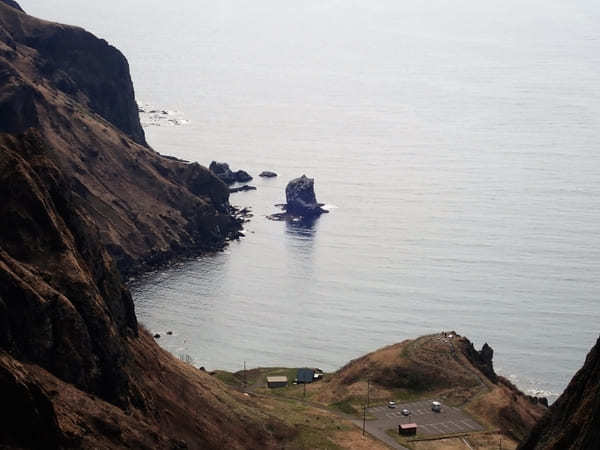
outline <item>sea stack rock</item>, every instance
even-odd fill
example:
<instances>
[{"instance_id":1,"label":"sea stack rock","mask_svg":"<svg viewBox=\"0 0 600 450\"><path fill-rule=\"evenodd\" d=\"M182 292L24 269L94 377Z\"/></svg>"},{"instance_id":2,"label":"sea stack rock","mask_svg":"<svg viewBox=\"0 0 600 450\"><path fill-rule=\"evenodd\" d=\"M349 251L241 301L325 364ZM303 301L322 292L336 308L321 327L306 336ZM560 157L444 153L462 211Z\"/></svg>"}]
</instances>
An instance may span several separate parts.
<instances>
[{"instance_id":1,"label":"sea stack rock","mask_svg":"<svg viewBox=\"0 0 600 450\"><path fill-rule=\"evenodd\" d=\"M315 216L327 211L325 211L320 207L324 205L317 202L314 190L314 180L303 175L301 177L291 180L286 187L286 211L288 214L306 217Z\"/></svg>"},{"instance_id":2,"label":"sea stack rock","mask_svg":"<svg viewBox=\"0 0 600 450\"><path fill-rule=\"evenodd\" d=\"M277 174L277 173L270 171L264 171L260 173L259 176L265 178L271 178L279 176Z\"/></svg>"}]
</instances>

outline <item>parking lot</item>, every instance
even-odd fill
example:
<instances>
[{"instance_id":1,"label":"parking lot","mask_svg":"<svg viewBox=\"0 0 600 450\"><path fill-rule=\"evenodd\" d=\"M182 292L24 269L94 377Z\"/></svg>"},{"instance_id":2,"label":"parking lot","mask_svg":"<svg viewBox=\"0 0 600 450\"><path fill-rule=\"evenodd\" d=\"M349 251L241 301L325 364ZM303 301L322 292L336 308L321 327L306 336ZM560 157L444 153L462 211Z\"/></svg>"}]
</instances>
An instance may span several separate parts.
<instances>
[{"instance_id":1,"label":"parking lot","mask_svg":"<svg viewBox=\"0 0 600 450\"><path fill-rule=\"evenodd\" d=\"M397 429L399 424L406 423L416 423L418 426L418 435L423 436L430 436L479 431L483 429L481 426L460 409L447 406L442 404L441 412L434 412L431 408L431 401L420 401L411 403L398 404L394 409L388 407L387 405L369 408L368 413L376 419L370 420L370 424L382 430ZM402 409L407 409L412 413L408 416L402 416Z\"/></svg>"}]
</instances>

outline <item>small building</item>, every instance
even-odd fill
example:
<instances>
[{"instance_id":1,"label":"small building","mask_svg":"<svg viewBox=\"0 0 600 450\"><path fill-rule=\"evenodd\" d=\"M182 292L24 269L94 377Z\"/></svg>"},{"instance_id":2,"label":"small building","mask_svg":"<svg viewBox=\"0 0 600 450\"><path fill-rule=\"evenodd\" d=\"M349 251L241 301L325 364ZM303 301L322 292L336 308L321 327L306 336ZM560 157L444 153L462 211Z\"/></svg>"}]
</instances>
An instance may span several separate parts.
<instances>
[{"instance_id":1,"label":"small building","mask_svg":"<svg viewBox=\"0 0 600 450\"><path fill-rule=\"evenodd\" d=\"M399 434L405 436L413 436L417 434L417 429L418 427L416 423L410 423L406 424L400 424L399 427Z\"/></svg>"},{"instance_id":2,"label":"small building","mask_svg":"<svg viewBox=\"0 0 600 450\"><path fill-rule=\"evenodd\" d=\"M275 388L286 387L288 384L288 378L285 376L268 376L267 379L267 384L268 388Z\"/></svg>"},{"instance_id":3,"label":"small building","mask_svg":"<svg viewBox=\"0 0 600 450\"><path fill-rule=\"evenodd\" d=\"M314 380L315 370L306 368L302 368L297 370L297 383L300 384L312 383Z\"/></svg>"}]
</instances>

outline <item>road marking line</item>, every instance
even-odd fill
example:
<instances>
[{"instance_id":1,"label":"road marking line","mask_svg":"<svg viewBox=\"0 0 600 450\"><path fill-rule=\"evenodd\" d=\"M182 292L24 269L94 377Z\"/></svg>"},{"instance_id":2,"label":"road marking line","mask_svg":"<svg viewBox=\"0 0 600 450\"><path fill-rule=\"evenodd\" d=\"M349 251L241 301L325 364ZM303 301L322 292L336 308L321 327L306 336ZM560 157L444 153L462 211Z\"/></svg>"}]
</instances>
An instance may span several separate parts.
<instances>
[{"instance_id":1,"label":"road marking line","mask_svg":"<svg viewBox=\"0 0 600 450\"><path fill-rule=\"evenodd\" d=\"M438 424L440 428L441 428L445 431L448 431L446 430L450 429L446 423L444 422Z\"/></svg>"},{"instance_id":2,"label":"road marking line","mask_svg":"<svg viewBox=\"0 0 600 450\"><path fill-rule=\"evenodd\" d=\"M452 427L460 430L462 427L454 422L452 421L451 421L446 422L452 426Z\"/></svg>"},{"instance_id":3,"label":"road marking line","mask_svg":"<svg viewBox=\"0 0 600 450\"><path fill-rule=\"evenodd\" d=\"M477 429L469 422L471 421L463 420L460 422L462 423L467 427L472 430Z\"/></svg>"},{"instance_id":4,"label":"road marking line","mask_svg":"<svg viewBox=\"0 0 600 450\"><path fill-rule=\"evenodd\" d=\"M427 425L419 425L419 429L424 431L422 432L425 434L432 434L432 433Z\"/></svg>"},{"instance_id":5,"label":"road marking line","mask_svg":"<svg viewBox=\"0 0 600 450\"><path fill-rule=\"evenodd\" d=\"M429 424L429 427L431 427L440 434L444 434L444 431L439 429L437 425L435 424Z\"/></svg>"}]
</instances>

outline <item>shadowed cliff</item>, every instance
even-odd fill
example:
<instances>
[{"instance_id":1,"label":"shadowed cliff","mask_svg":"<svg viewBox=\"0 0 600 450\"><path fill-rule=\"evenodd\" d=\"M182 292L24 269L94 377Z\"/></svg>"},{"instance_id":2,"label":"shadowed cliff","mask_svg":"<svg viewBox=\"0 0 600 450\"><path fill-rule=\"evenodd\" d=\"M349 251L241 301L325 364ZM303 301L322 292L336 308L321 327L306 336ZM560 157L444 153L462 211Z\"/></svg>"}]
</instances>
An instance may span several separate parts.
<instances>
[{"instance_id":1,"label":"shadowed cliff","mask_svg":"<svg viewBox=\"0 0 600 450\"><path fill-rule=\"evenodd\" d=\"M0 392L4 397L2 416L11 418L0 429L0 447L33 448L219 448L274 447L290 432L275 419L259 410L251 399L225 389L218 381L164 352L138 325L131 296L120 277L181 255L220 249L228 238L235 237L240 224L231 214L227 187L203 167L163 157L146 146L139 122L127 61L117 50L82 29L37 20L4 1L0 3L0 220Z\"/></svg>"},{"instance_id":2,"label":"shadowed cliff","mask_svg":"<svg viewBox=\"0 0 600 450\"><path fill-rule=\"evenodd\" d=\"M529 436L519 448L523 450L544 449L560 450L567 449L577 449L594 450L600 448L600 337L588 355L584 364L571 381L566 389L532 430Z\"/></svg>"}]
</instances>

